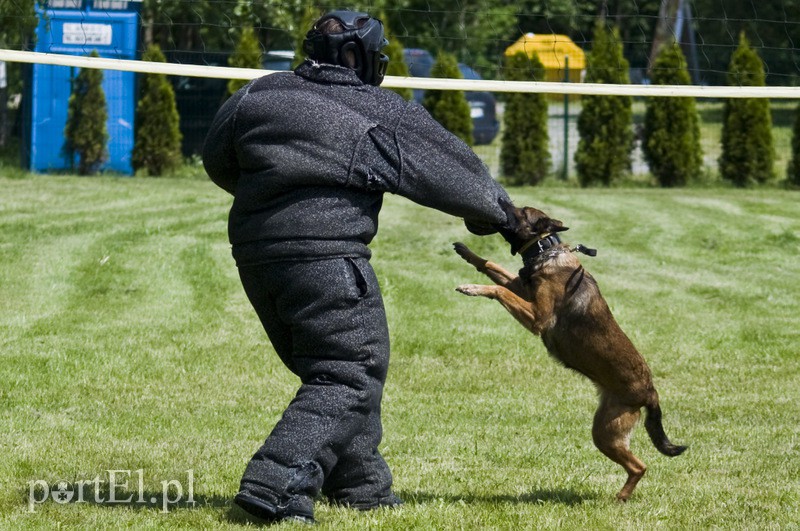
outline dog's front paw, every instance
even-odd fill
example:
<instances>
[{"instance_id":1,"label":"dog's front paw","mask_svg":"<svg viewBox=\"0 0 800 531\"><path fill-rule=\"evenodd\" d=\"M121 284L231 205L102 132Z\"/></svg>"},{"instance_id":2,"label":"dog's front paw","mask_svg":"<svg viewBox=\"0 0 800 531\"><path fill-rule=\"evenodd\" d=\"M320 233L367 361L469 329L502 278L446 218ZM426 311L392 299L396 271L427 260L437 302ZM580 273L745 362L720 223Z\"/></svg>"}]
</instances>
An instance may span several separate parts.
<instances>
[{"instance_id":1,"label":"dog's front paw","mask_svg":"<svg viewBox=\"0 0 800 531\"><path fill-rule=\"evenodd\" d=\"M453 245L456 253L460 256L466 261L476 266L486 261L480 257L473 252L463 243L459 242L455 242Z\"/></svg>"},{"instance_id":2,"label":"dog's front paw","mask_svg":"<svg viewBox=\"0 0 800 531\"><path fill-rule=\"evenodd\" d=\"M484 286L472 284L464 284L466 285L461 285L456 288L456 291L469 296L480 296L484 294Z\"/></svg>"},{"instance_id":3,"label":"dog's front paw","mask_svg":"<svg viewBox=\"0 0 800 531\"><path fill-rule=\"evenodd\" d=\"M463 258L467 259L466 257L474 254L470 250L464 243L460 242L454 242L453 246L456 253Z\"/></svg>"}]
</instances>

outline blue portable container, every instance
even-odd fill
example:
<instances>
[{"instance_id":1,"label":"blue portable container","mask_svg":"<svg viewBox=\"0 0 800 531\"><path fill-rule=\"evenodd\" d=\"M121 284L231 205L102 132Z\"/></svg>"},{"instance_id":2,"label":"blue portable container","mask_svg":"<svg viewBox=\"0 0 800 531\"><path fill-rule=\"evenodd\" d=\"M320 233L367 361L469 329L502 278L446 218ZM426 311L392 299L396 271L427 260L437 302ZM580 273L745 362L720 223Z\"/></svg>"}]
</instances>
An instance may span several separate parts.
<instances>
[{"instance_id":1,"label":"blue portable container","mask_svg":"<svg viewBox=\"0 0 800 531\"><path fill-rule=\"evenodd\" d=\"M35 51L50 53L87 56L95 49L101 57L120 59L136 59L139 25L139 2L112 0L51 0L42 7L37 4L36 10L39 19ZM64 149L64 134L72 80L77 76L79 69L73 67L33 64L28 91L28 133L26 137L27 167L33 171L43 172L68 169L75 166ZM136 78L133 72L105 70L102 85L106 98L108 114L107 130L109 135L108 148L109 159L102 169L132 175L131 155L134 143L134 121L136 101Z\"/></svg>"}]
</instances>

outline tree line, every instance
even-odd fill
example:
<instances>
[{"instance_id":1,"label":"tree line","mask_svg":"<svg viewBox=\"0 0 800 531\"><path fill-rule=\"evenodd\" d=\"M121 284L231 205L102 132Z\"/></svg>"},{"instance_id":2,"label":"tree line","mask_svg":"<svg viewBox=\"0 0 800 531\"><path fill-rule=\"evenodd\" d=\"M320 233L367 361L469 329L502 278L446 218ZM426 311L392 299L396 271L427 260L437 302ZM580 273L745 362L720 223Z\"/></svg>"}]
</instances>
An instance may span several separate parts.
<instances>
[{"instance_id":1,"label":"tree line","mask_svg":"<svg viewBox=\"0 0 800 531\"><path fill-rule=\"evenodd\" d=\"M662 187L684 186L703 173L699 121L694 98L686 97L647 97L641 146L652 174ZM631 170L634 137L631 96L584 96L578 121L579 143L575 158L578 181L583 186L610 185ZM725 102L718 167L721 178L742 187L774 180L774 151L769 100L761 98L732 98ZM508 94L500 152L501 178L511 185L536 185L549 174L550 162L547 121L548 105L544 94ZM174 93L165 75L145 75L137 112L137 126L133 158L134 169L159 176L180 164L180 135ZM79 74L70 103L65 136L68 146L78 155L80 173L93 173L103 161L108 136L105 131L105 104L101 72L85 69ZM618 29L603 19L595 21L595 37L587 58L586 82L624 84L629 82L627 62L623 55ZM472 144L472 126L469 107L463 92L428 90L422 102L435 119L466 142ZM764 64L743 32L727 70L728 84L739 86L765 86ZM663 46L653 62L652 73L654 84L675 85L691 83L686 60L680 46L674 42ZM536 54L519 53L504 58L505 77L521 81L544 79L544 69ZM261 54L253 30L243 31L229 62L240 67L259 67ZM786 174L788 183L800 186L800 112L798 108L792 144L793 152ZM431 72L432 77L461 78L455 55L440 50ZM392 64L403 65L403 47L397 40L389 52ZM165 61L158 45L150 45L143 60ZM242 82L232 80L228 86L229 94L241 87ZM406 91L401 91L406 100L412 96Z\"/></svg>"},{"instance_id":2,"label":"tree line","mask_svg":"<svg viewBox=\"0 0 800 531\"><path fill-rule=\"evenodd\" d=\"M363 1L353 0L349 6L381 15L407 47L423 48L433 52L441 50L454 54L458 60L474 67L486 78L496 78L501 73L504 50L526 32L566 34L582 47L587 49L594 38L597 17L609 19L617 28L624 55L633 68L649 70L652 44L662 0L518 0L512 3L501 0L375 0ZM142 51L155 42L163 51L229 51L234 48L243 27L252 27L263 49L296 49L297 35L307 27L307 22L323 12L324 6L304 0L283 0L279 2L255 2L251 0L144 0L141 10L142 26ZM736 0L686 0L691 8L693 28L698 36L696 54L701 83L724 85L727 67L741 31L756 37L759 54L767 65L766 80L767 85L800 85L800 52L796 45L800 40L800 25L792 17L800 11L800 0L755 3ZM36 0L0 0L0 48L25 49L31 47L36 21L34 7ZM18 78L16 70L9 73L13 81Z\"/></svg>"},{"instance_id":3,"label":"tree line","mask_svg":"<svg viewBox=\"0 0 800 531\"><path fill-rule=\"evenodd\" d=\"M627 83L629 66L638 56L625 52L639 41L629 36L638 32L646 45L660 0L621 0L596 3L579 0L521 1L512 7L500 2L466 0L457 4L403 0L391 4L377 0L369 5L386 21L388 35L393 38L392 75L404 75L401 43L439 50L432 76L460 78L457 61L487 62L494 45L499 53L508 45L509 23L516 28L510 33L537 29L545 22L548 31L572 34L578 42L591 43L586 82ZM236 50L229 61L232 66L260 66L261 51L276 47L296 48L307 28L321 11L301 0L273 3L254 3L250 0L181 2L176 0L145 0L143 8L143 37L149 48ZM602 97L587 96L577 124L581 138L575 160L581 184L608 184L629 169L633 140L631 98L618 96ZM681 186L698 173L701 160L697 115L692 98L653 98L648 104L641 141L650 170L663 186ZM725 106L719 174L740 185L772 179L773 152L768 100L730 100ZM538 95L509 95L501 154L501 169L508 182L535 184L546 175L550 157L547 151L546 106ZM727 84L764 85L773 69L767 69L742 32L725 68ZM436 118L471 144L469 109L458 93L429 91L423 103ZM679 45L666 46L650 66L652 82L662 84L688 84L687 62ZM12 17L10 8L19 4L13 0L0 0L0 21L16 22L0 26L0 44L8 45L35 27L35 17L18 9ZM496 63L496 78L541 80L542 67L535 57L512 57ZM765 6L754 20L745 17L738 2L725 4L724 17L696 17L698 27L713 19L724 33L734 22L746 27L775 14L769 11L775 6ZM166 157L170 162L151 165L142 161L159 159L135 153L134 161L156 175L174 164L173 154ZM789 176L800 173L800 158L794 155L788 169ZM771 35L768 24L759 26L758 37L763 44ZM711 10L710 1L694 0L695 11ZM159 140L153 146L172 146L174 141ZM160 105L172 115L162 95ZM230 92L242 84L230 82ZM784 28L783 38L790 38L791 32ZM794 147L800 142L795 131ZM139 131L149 130L137 123Z\"/></svg>"},{"instance_id":4,"label":"tree line","mask_svg":"<svg viewBox=\"0 0 800 531\"><path fill-rule=\"evenodd\" d=\"M519 0L513 3L502 0L372 0L349 2L350 7L380 15L407 47L423 48L435 53L440 50L453 54L459 61L474 67L486 78L498 78L502 71L502 58L506 48L527 32L566 34L585 49L595 40L595 23L598 18L608 19L617 28L624 55L634 69L649 70L652 44L662 0ZM145 0L142 14L145 46L155 41L165 50L233 50L241 27L252 26L265 49L296 49L297 34L307 27L305 22L321 14L324 8L304 0L273 2L202 0L190 2L175 0ZM688 0L691 9L693 29L698 37L695 53L700 82L724 86L727 67L741 31L757 37L759 54L767 65L766 80L768 85L800 85L800 53L796 46L800 39L800 26L791 16L800 12L800 0L755 3L736 0Z\"/></svg>"},{"instance_id":5,"label":"tree line","mask_svg":"<svg viewBox=\"0 0 800 531\"><path fill-rule=\"evenodd\" d=\"M651 172L661 187L684 186L702 175L702 155L699 121L694 98L686 97L647 97L641 140L642 150ZM625 96L584 96L578 122L579 142L575 160L579 183L583 186L608 185L621 178L631 170L635 131L632 122L632 98ZM772 125L769 100L765 98L730 98L724 103L720 156L717 162L720 178L740 187L766 183L775 179ZM549 159L544 95L524 95L530 102L520 109L515 102L518 95L509 100L513 112L506 115L501 151L502 173L510 183L538 184ZM587 57L586 82L629 84L627 62L623 54L617 28L600 20L596 23L593 43ZM763 63L743 31L727 68L727 84L735 86L764 86L766 77ZM663 46L657 54L652 67L653 84L682 85L690 83L687 61L679 45L673 42ZM800 187L800 105L796 112L792 146L792 155L785 174L787 183ZM528 63L529 80L536 80L541 64L521 52L505 61L517 71ZM531 135L542 139L535 145L523 146ZM527 113L522 120L518 113Z\"/></svg>"}]
</instances>

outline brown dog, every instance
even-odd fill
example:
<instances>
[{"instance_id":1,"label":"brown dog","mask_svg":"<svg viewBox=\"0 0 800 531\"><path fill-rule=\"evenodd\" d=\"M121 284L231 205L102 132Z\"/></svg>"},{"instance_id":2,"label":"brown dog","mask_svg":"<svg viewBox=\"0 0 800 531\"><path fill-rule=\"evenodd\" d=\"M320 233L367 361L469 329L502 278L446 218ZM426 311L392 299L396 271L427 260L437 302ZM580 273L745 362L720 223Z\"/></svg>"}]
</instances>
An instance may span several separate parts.
<instances>
[{"instance_id":1,"label":"brown dog","mask_svg":"<svg viewBox=\"0 0 800 531\"><path fill-rule=\"evenodd\" d=\"M496 300L527 329L541 337L549 353L567 367L584 375L595 383L600 395L592 429L593 441L599 450L626 470L628 478L616 498L626 502L647 468L629 449L629 438L643 406L647 412L645 427L655 447L666 456L677 456L687 448L672 444L663 430L659 400L648 365L614 319L593 278L582 266L574 253L577 249L593 256L594 251L581 246L571 249L559 240L557 233L568 229L562 223L533 208L516 208L509 205L508 209L518 223L513 233L503 234L512 246L512 254L522 253L524 266L517 276L474 254L462 243L455 243L455 252L498 285L494 286L468 284L459 286L456 290L469 296L481 296Z\"/></svg>"}]
</instances>

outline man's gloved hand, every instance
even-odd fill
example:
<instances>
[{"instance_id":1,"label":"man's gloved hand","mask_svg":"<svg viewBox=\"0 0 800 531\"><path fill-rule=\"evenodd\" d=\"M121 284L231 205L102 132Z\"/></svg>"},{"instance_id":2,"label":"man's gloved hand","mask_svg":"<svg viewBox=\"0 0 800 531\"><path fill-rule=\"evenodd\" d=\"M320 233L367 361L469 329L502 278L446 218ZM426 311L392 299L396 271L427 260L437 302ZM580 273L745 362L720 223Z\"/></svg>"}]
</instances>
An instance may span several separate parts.
<instances>
[{"instance_id":1,"label":"man's gloved hand","mask_svg":"<svg viewBox=\"0 0 800 531\"><path fill-rule=\"evenodd\" d=\"M468 231L474 234L483 236L485 235L489 235L499 232L499 227L494 224L489 224L472 220L464 219L465 225Z\"/></svg>"},{"instance_id":2,"label":"man's gloved hand","mask_svg":"<svg viewBox=\"0 0 800 531\"><path fill-rule=\"evenodd\" d=\"M497 200L504 212L507 218L505 223L489 223L481 221L465 219L465 226L471 233L482 236L494 234L499 232L505 236L513 234L515 231L518 223L514 213L514 205L508 200L501 198Z\"/></svg>"}]
</instances>

